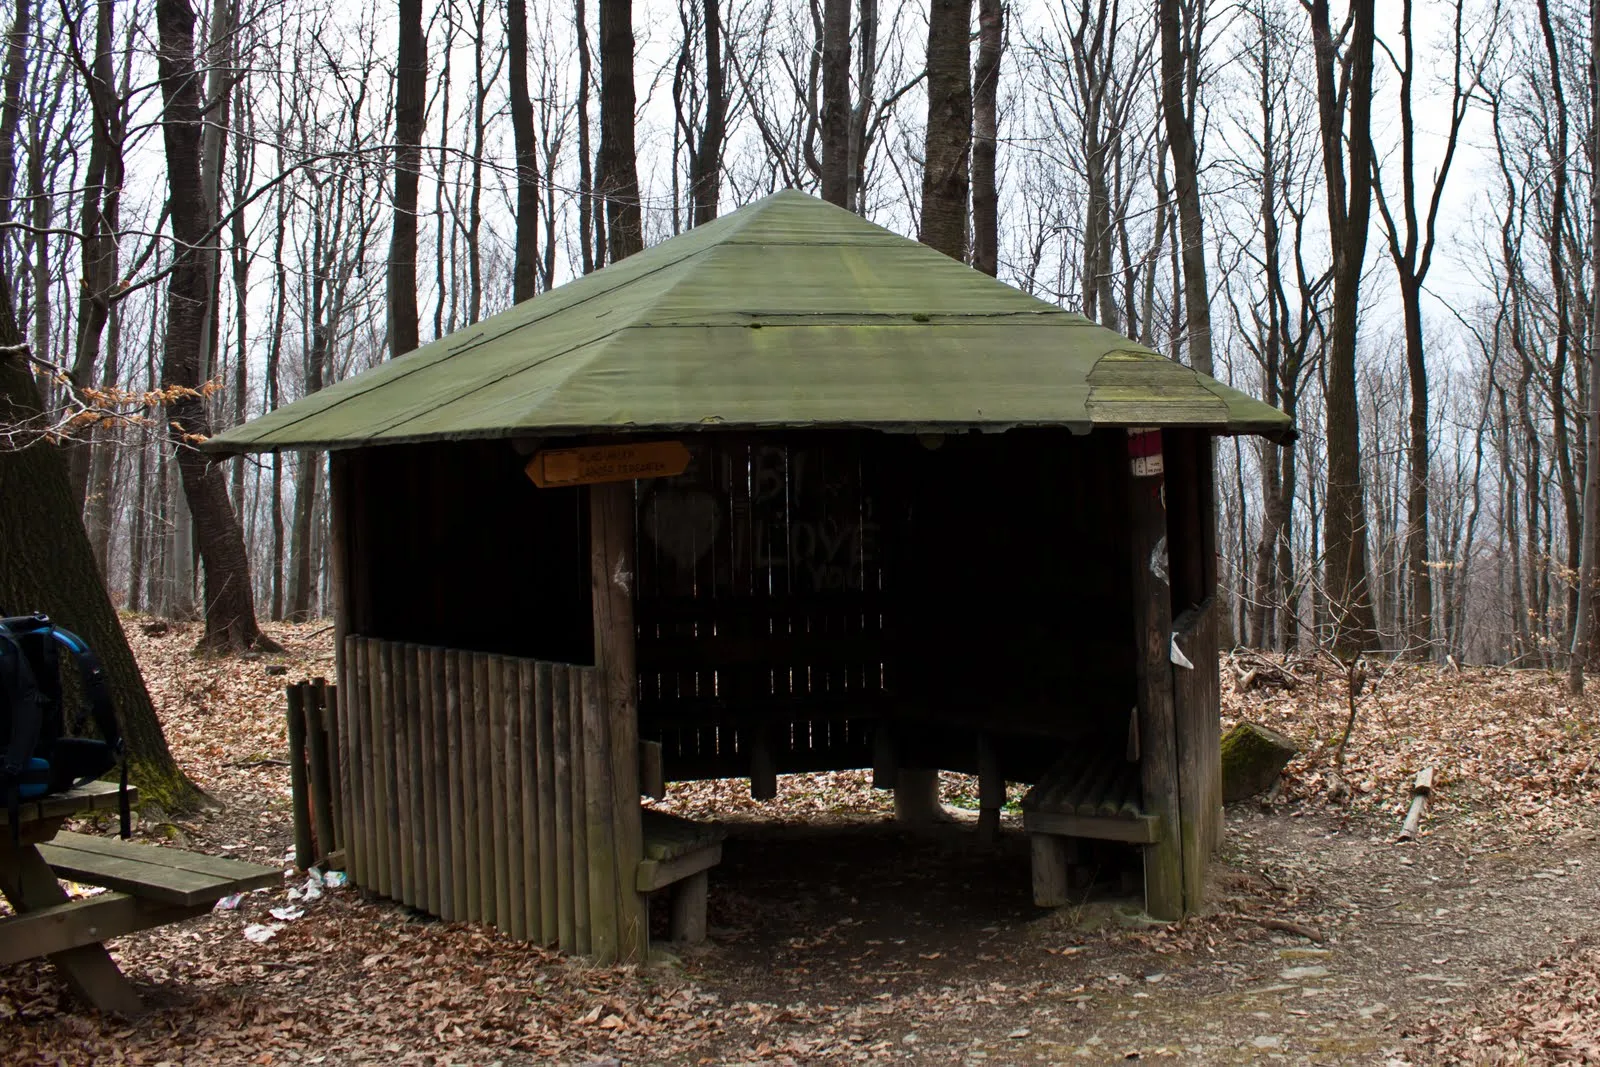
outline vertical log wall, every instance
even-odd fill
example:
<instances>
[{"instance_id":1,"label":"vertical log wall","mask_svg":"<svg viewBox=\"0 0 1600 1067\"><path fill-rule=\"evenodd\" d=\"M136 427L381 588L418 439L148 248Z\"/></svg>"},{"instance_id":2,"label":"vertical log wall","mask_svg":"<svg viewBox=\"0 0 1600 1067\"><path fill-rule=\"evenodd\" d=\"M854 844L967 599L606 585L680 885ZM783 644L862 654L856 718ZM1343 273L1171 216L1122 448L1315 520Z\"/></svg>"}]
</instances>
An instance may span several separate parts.
<instances>
[{"instance_id":1,"label":"vertical log wall","mask_svg":"<svg viewBox=\"0 0 1600 1067\"><path fill-rule=\"evenodd\" d=\"M445 919L487 923L514 937L607 961L644 958L646 931L637 919L644 905L630 900L619 906L616 886L631 894L637 865L637 804L633 797L632 825L622 825L615 793L603 686L595 669L353 636L346 637L338 727L340 802L349 873L356 885ZM603 836L613 847L595 847Z\"/></svg>"}]
</instances>

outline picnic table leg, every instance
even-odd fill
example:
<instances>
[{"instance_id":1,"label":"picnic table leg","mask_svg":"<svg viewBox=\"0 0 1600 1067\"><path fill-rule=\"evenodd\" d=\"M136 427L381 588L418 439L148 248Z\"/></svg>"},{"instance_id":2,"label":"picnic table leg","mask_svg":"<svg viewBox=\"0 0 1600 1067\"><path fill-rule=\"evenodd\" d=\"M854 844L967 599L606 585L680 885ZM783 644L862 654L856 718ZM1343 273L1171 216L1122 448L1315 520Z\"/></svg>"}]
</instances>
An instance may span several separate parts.
<instances>
[{"instance_id":1,"label":"picnic table leg","mask_svg":"<svg viewBox=\"0 0 1600 1067\"><path fill-rule=\"evenodd\" d=\"M129 1016L141 1014L143 1005L102 944L90 944L48 956L60 971L74 993L98 1010ZM0 888L19 914L65 903L69 900L50 867L32 844L26 844L14 852L7 843L0 846Z\"/></svg>"}]
</instances>

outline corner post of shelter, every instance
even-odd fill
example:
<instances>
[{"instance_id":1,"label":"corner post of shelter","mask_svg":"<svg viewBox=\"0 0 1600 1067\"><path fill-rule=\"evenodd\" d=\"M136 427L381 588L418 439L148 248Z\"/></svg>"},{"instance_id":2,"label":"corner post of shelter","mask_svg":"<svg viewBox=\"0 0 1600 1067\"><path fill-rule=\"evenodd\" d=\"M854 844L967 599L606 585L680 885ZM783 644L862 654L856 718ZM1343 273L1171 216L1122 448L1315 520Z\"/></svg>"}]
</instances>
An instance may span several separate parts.
<instances>
[{"instance_id":1,"label":"corner post of shelter","mask_svg":"<svg viewBox=\"0 0 1600 1067\"><path fill-rule=\"evenodd\" d=\"M1171 609L1161 430L1155 429L1128 430L1130 540L1136 647L1137 723L1142 787L1145 809L1159 818L1158 840L1145 846L1145 887L1147 911L1157 919L1180 919L1185 911L1182 819L1173 681L1170 665Z\"/></svg>"},{"instance_id":2,"label":"corner post of shelter","mask_svg":"<svg viewBox=\"0 0 1600 1067\"><path fill-rule=\"evenodd\" d=\"M595 659L601 699L587 705L586 714L595 713L596 721L584 725L588 738L599 740L601 751L589 753L589 760L600 760L604 773L590 778L588 812L591 820L608 810L610 826L591 827L589 834L591 917L595 925L614 921L616 959L642 963L648 951L648 914L644 895L636 890L636 872L644 856L640 801L639 738L634 600L637 573L634 548L635 485L631 480L589 485L590 557ZM610 941L595 931L596 955ZM604 871L599 885L593 876Z\"/></svg>"}]
</instances>

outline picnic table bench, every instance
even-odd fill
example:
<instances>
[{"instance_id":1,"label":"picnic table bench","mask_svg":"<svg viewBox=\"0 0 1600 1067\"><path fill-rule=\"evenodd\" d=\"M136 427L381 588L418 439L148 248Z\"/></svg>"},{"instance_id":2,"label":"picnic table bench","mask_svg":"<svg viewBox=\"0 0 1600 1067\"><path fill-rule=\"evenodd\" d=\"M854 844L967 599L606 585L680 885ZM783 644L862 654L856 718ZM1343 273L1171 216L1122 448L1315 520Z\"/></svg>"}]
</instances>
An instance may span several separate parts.
<instances>
[{"instance_id":1,"label":"picnic table bench","mask_svg":"<svg viewBox=\"0 0 1600 1067\"><path fill-rule=\"evenodd\" d=\"M716 825L694 821L647 808L641 813L645 856L636 869L636 889L643 894L670 887L670 938L675 941L694 943L705 940L707 928L708 870L721 861L726 830Z\"/></svg>"},{"instance_id":2,"label":"picnic table bench","mask_svg":"<svg viewBox=\"0 0 1600 1067\"><path fill-rule=\"evenodd\" d=\"M95 781L77 790L23 803L19 812L16 846L5 813L0 811L0 887L16 913L0 920L0 965L44 956L59 968L75 992L97 1009L133 1016L143 1009L140 1001L103 946L106 940L207 913L223 896L276 884L282 876L277 868L179 850L60 831L66 818L116 806L116 786ZM111 891L76 900L69 899L59 880L104 887Z\"/></svg>"}]
</instances>

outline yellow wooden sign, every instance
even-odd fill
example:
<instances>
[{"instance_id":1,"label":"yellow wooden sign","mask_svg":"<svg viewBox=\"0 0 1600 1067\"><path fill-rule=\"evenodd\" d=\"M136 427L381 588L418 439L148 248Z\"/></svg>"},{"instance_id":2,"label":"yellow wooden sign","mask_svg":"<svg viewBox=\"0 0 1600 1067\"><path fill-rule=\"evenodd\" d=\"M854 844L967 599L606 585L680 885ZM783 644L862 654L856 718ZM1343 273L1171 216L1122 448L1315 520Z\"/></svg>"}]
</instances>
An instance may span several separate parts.
<instances>
[{"instance_id":1,"label":"yellow wooden sign","mask_svg":"<svg viewBox=\"0 0 1600 1067\"><path fill-rule=\"evenodd\" d=\"M682 475L690 460L689 449L680 441L656 441L643 443L541 451L534 454L525 468L527 475L538 487L545 488Z\"/></svg>"}]
</instances>

